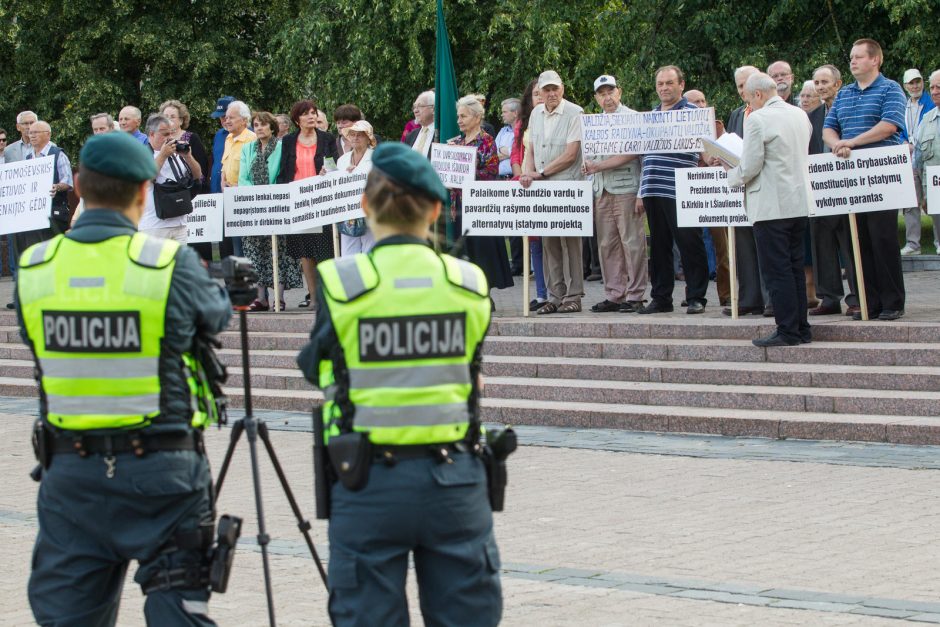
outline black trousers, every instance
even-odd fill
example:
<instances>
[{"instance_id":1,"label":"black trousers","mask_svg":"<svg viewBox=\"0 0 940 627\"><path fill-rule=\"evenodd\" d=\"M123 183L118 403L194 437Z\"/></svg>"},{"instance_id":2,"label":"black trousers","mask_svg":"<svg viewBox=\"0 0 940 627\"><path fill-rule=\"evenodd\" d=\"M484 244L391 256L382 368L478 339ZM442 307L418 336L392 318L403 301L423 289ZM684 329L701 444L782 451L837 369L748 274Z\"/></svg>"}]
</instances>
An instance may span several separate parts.
<instances>
[{"instance_id":1,"label":"black trousers","mask_svg":"<svg viewBox=\"0 0 940 627\"><path fill-rule=\"evenodd\" d=\"M857 282L849 223L846 215L817 217L810 219L810 228L812 240L814 278L816 286L816 293L824 307L838 307L844 295L847 306L859 306ZM840 262L840 256L845 266L848 289L846 294L843 285Z\"/></svg>"},{"instance_id":2,"label":"black trousers","mask_svg":"<svg viewBox=\"0 0 940 627\"><path fill-rule=\"evenodd\" d=\"M651 300L667 304L672 304L675 279L674 268L673 242L678 246L681 261L686 280L686 299L690 304L694 301L707 302L706 295L708 284L708 264L701 228L697 227L681 228L677 227L676 201L672 198L653 196L642 198L648 220L651 238L650 253Z\"/></svg>"},{"instance_id":3,"label":"black trousers","mask_svg":"<svg viewBox=\"0 0 940 627\"><path fill-rule=\"evenodd\" d=\"M807 317L807 302L804 263L805 234L808 218L790 218L757 222L753 227L762 276L769 292L774 309L778 334L790 340L811 339L811 332Z\"/></svg>"},{"instance_id":4,"label":"black trousers","mask_svg":"<svg viewBox=\"0 0 940 627\"><path fill-rule=\"evenodd\" d=\"M736 249L736 273L738 280L738 305L742 308L754 308L770 306L771 302L769 294L761 274L760 263L752 227L743 226L734 228Z\"/></svg>"},{"instance_id":5,"label":"black trousers","mask_svg":"<svg viewBox=\"0 0 940 627\"><path fill-rule=\"evenodd\" d=\"M513 237L508 237L510 254L510 266L513 274L521 274L523 267L523 241L521 236L515 236Z\"/></svg>"},{"instance_id":6,"label":"black trousers","mask_svg":"<svg viewBox=\"0 0 940 627\"><path fill-rule=\"evenodd\" d=\"M868 308L870 313L879 313L884 310L903 310L905 306L905 291L897 233L898 210L890 210L857 214L860 248Z\"/></svg>"}]
</instances>

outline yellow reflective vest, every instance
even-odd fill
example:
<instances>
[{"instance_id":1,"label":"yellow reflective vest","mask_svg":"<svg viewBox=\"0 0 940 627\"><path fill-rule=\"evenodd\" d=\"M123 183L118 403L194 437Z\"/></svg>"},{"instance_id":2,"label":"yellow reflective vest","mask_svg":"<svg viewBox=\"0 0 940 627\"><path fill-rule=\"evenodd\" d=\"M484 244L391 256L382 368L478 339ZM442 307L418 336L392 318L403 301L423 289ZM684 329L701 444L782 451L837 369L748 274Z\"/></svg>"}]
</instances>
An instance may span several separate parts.
<instances>
[{"instance_id":1,"label":"yellow reflective vest","mask_svg":"<svg viewBox=\"0 0 940 627\"><path fill-rule=\"evenodd\" d=\"M474 264L434 252L431 248L416 243L378 246L372 252L328 261L318 265L329 314L340 345L330 358L319 363L319 383L326 396L322 414L327 436L350 429L367 432L374 444L403 445L447 443L463 440L477 412L476 381L471 380L471 365L489 326L491 310L486 279L481 269Z\"/></svg>"}]
</instances>

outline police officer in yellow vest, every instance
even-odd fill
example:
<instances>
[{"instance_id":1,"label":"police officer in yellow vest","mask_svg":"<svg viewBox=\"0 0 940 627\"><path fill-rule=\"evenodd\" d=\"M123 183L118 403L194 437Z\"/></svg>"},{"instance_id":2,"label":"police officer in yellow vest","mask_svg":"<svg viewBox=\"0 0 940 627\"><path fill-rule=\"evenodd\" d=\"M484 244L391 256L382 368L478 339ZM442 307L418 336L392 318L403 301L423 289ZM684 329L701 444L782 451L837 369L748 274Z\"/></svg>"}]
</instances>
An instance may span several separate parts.
<instances>
[{"instance_id":1,"label":"police officer in yellow vest","mask_svg":"<svg viewBox=\"0 0 940 627\"><path fill-rule=\"evenodd\" d=\"M341 480L332 486L329 532L329 613L335 626L408 625L405 585L409 553L413 554L423 616L427 625L489 626L498 624L502 610L499 563L483 463L473 449L479 438L479 406L481 346L490 321L490 303L484 273L474 264L436 253L428 244L429 229L450 197L427 160L403 144L385 143L376 148L361 205L377 241L373 251L319 264L318 313L309 342L297 359L307 379L324 390L322 418L330 447L330 459ZM347 437L364 441L345 459L337 459L333 446ZM347 478L344 471L366 455L368 459L361 474Z\"/></svg>"},{"instance_id":2,"label":"police officer in yellow vest","mask_svg":"<svg viewBox=\"0 0 940 627\"><path fill-rule=\"evenodd\" d=\"M38 503L39 527L28 590L33 615L41 625L114 625L129 560L140 562L135 578L147 595L145 613L148 625L214 625L207 615L209 589L205 575L214 519L209 468L202 445L201 428L210 418L189 351L197 334L213 334L225 329L232 309L225 291L210 279L193 251L177 243L136 233L150 182L157 174L151 153L124 132L92 136L81 150L78 188L87 208L70 232L27 249L21 256L16 298L22 337L34 353L40 387L41 428L33 438L42 467Z\"/></svg>"}]
</instances>

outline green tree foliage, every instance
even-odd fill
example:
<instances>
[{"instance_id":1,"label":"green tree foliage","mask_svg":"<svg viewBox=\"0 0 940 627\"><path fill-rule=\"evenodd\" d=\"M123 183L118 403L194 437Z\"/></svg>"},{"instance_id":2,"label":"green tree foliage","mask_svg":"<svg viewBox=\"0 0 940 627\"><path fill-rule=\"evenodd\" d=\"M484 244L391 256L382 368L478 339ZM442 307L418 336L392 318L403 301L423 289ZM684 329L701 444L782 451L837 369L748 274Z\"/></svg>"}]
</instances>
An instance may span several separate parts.
<instances>
[{"instance_id":1,"label":"green tree foliage","mask_svg":"<svg viewBox=\"0 0 940 627\"><path fill-rule=\"evenodd\" d=\"M0 4L0 23L13 25L0 33L0 125L12 130L15 112L29 107L53 124L55 140L74 153L89 131L88 116L101 110L115 114L123 104L136 104L147 112L169 97L189 104L196 128L207 138L217 127L208 116L218 96L231 93L259 109L285 111L298 97L316 97L327 112L345 102L358 103L381 135L398 138L416 94L434 85L435 3L431 0L232 0L226 3L193 2L157 3L144 0L115 0L107 5L86 0L6 0ZM545 68L557 69L567 83L567 97L592 111L592 80L601 73L614 73L624 88L624 103L641 111L656 104L652 73L660 65L675 64L685 69L687 88L701 88L723 118L740 103L733 85L733 68L747 63L763 68L776 59L789 60L796 76L795 91L818 64L835 63L850 83L847 60L852 40L871 36L883 44L886 55L884 73L897 80L906 67L918 67L926 74L940 66L940 33L934 28L940 13L936 0L780 0L752 3L718 0L444 0L461 93L479 92L489 97L489 116L496 121L501 99L519 95L527 82Z\"/></svg>"}]
</instances>

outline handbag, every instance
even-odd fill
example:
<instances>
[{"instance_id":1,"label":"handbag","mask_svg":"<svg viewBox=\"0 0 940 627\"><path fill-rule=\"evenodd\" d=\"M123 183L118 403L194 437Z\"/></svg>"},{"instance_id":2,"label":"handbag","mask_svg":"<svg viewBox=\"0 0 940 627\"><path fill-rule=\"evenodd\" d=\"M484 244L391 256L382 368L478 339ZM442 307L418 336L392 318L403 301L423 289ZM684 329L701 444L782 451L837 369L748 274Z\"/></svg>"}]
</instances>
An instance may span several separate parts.
<instances>
[{"instance_id":1,"label":"handbag","mask_svg":"<svg viewBox=\"0 0 940 627\"><path fill-rule=\"evenodd\" d=\"M175 180L168 180L162 183L154 182L153 191L155 213L159 219L167 219L179 217L193 213L192 198L192 191L195 181L187 164L182 163L185 173L177 164L177 155L171 155L168 160Z\"/></svg>"}]
</instances>

